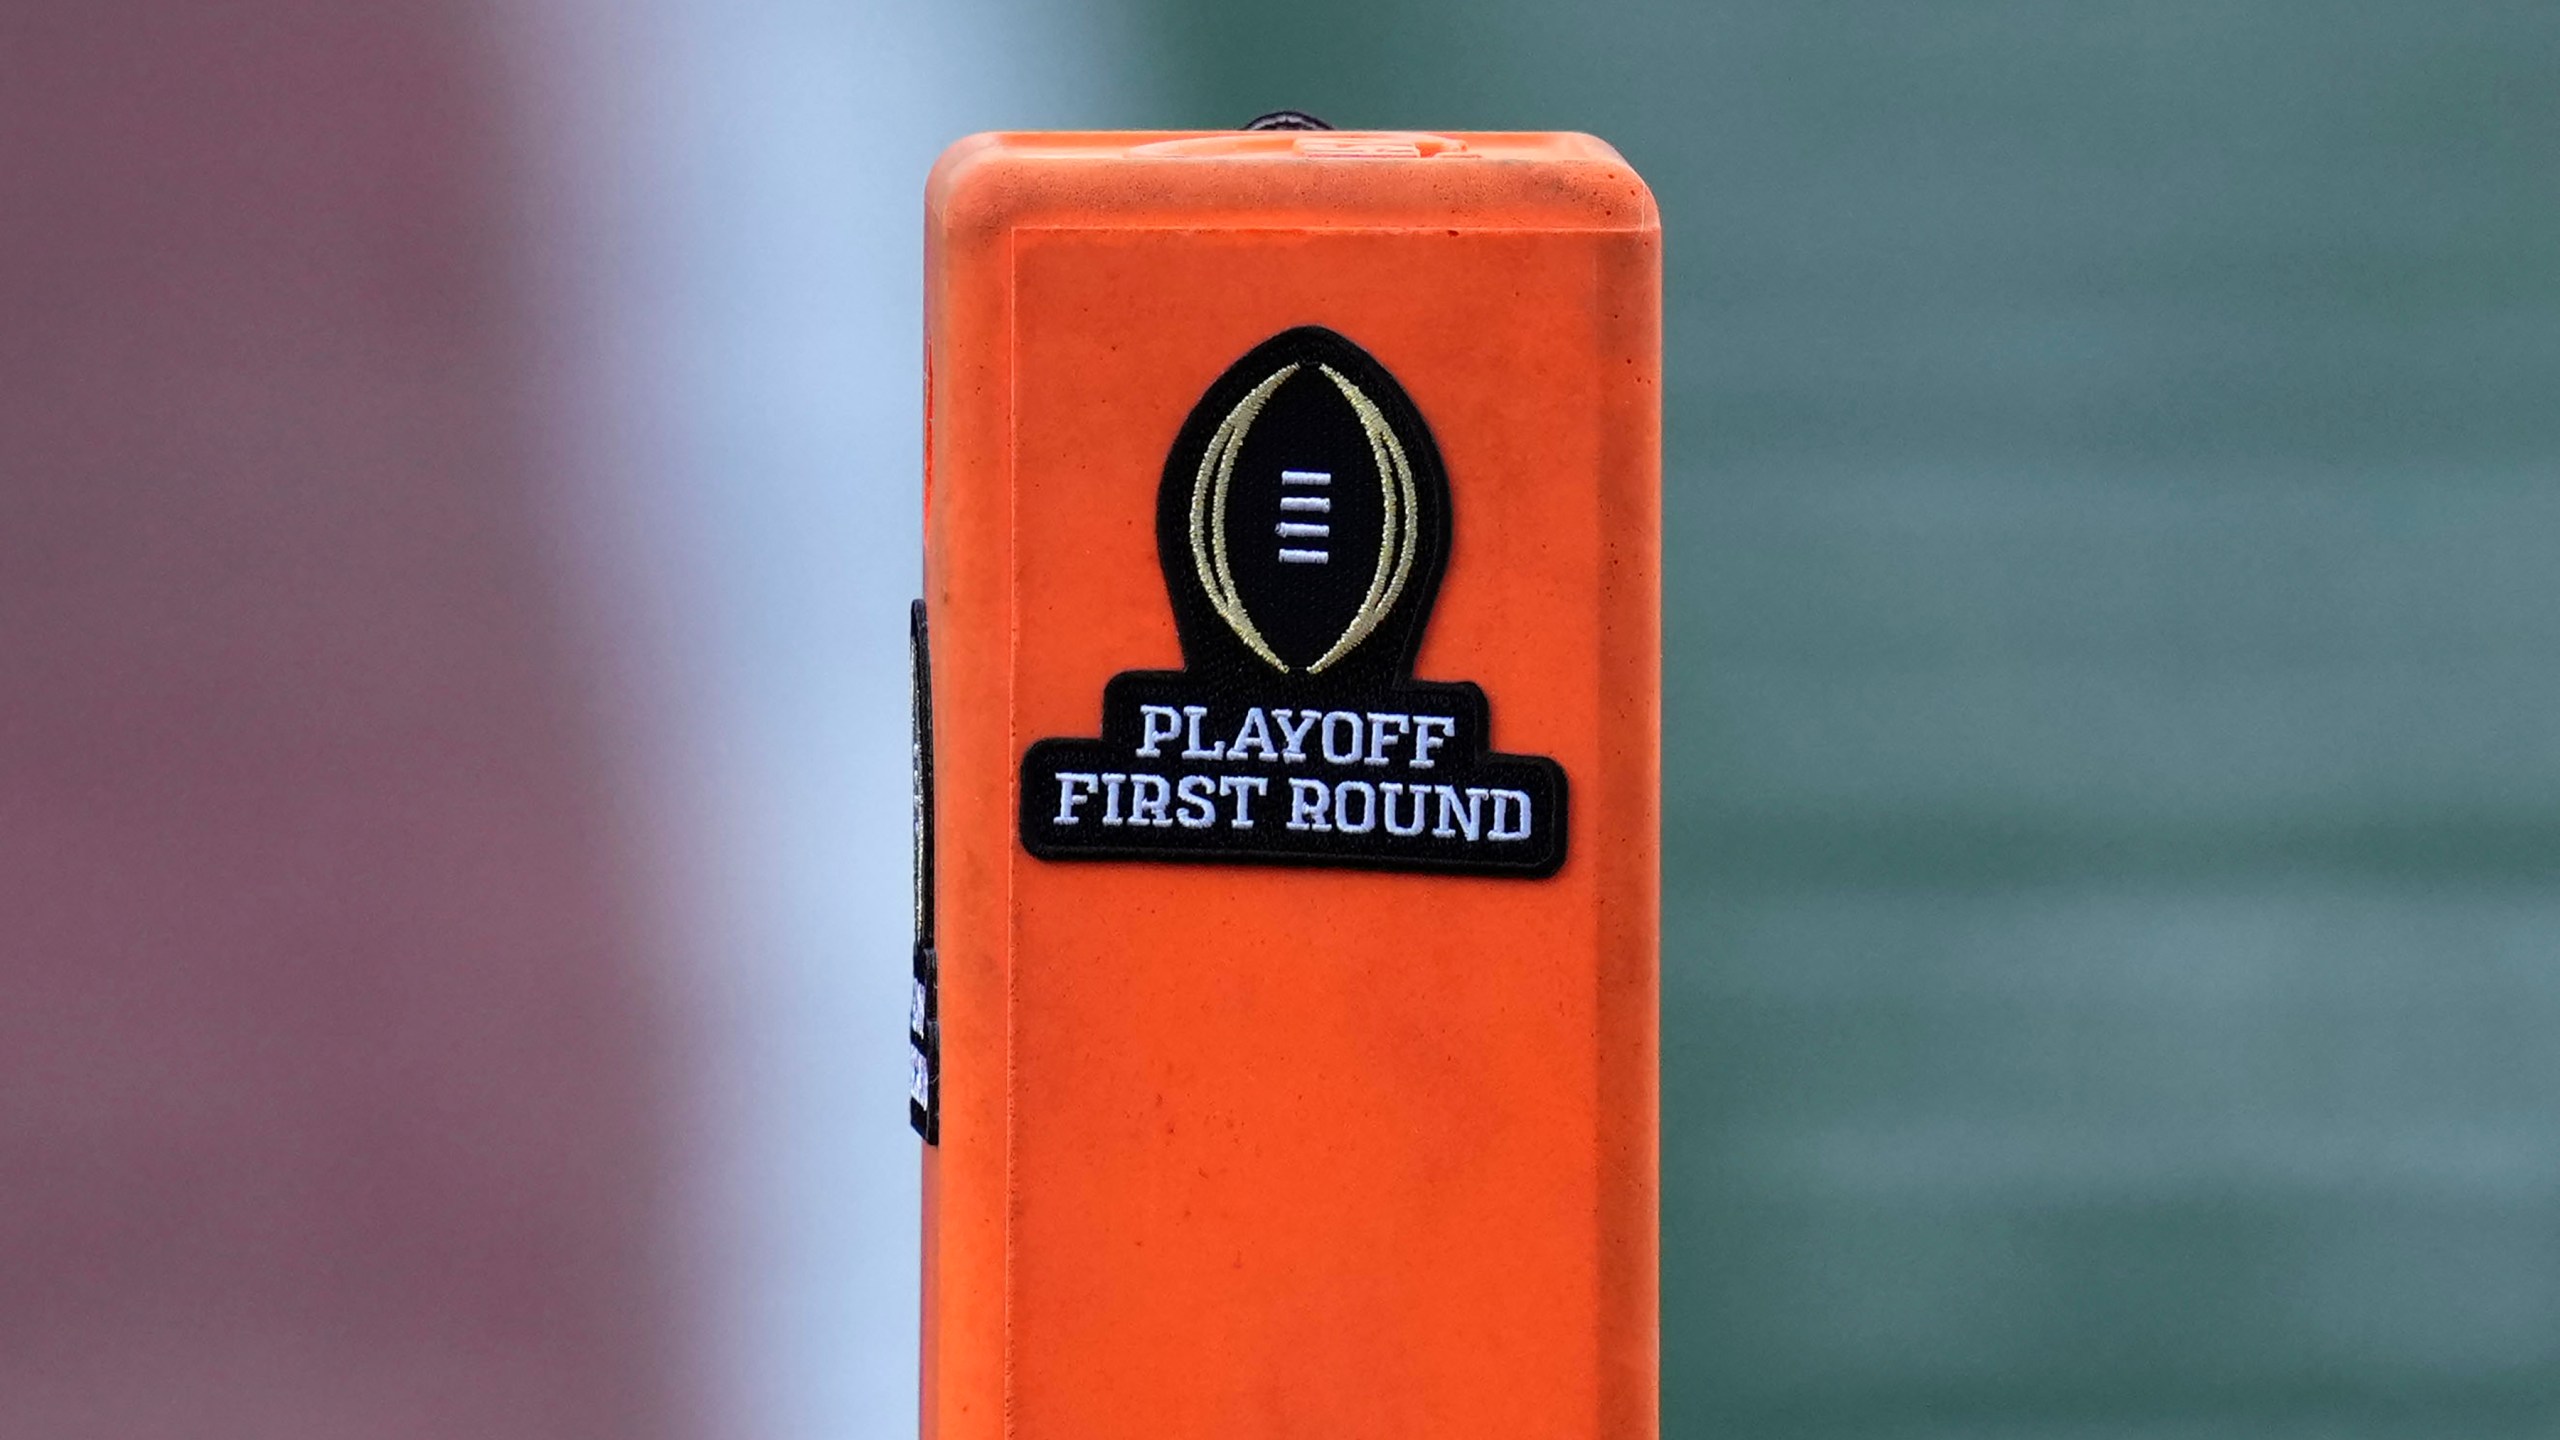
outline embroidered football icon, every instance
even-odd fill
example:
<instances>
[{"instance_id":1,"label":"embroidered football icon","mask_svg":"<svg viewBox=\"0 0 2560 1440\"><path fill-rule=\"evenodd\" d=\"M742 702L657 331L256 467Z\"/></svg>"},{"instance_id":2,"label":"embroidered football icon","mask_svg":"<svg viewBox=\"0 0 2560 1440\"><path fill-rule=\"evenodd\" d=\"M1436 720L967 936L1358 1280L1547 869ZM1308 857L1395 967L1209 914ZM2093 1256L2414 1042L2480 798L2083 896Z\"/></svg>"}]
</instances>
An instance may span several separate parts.
<instances>
[{"instance_id":1,"label":"embroidered football icon","mask_svg":"<svg viewBox=\"0 0 2560 1440\"><path fill-rule=\"evenodd\" d=\"M1023 844L1039 857L1321 864L1541 876L1565 859L1567 782L1548 758L1488 753L1488 701L1474 683L1415 681L1410 674L1447 559L1451 487L1427 425L1399 383L1368 352L1328 329L1291 329L1254 348L1211 384L1176 437L1158 488L1158 547L1186 664L1181 671L1125 671L1106 686L1100 739L1043 739L1028 749L1020 772Z\"/></svg>"},{"instance_id":2,"label":"embroidered football icon","mask_svg":"<svg viewBox=\"0 0 2560 1440\"><path fill-rule=\"evenodd\" d=\"M1374 397L1341 366L1317 358L1282 360L1229 408L1203 447L1191 483L1187 521L1191 564L1214 609L1247 647L1277 671L1323 673L1367 640L1400 597L1417 562L1419 493L1412 456Z\"/></svg>"}]
</instances>

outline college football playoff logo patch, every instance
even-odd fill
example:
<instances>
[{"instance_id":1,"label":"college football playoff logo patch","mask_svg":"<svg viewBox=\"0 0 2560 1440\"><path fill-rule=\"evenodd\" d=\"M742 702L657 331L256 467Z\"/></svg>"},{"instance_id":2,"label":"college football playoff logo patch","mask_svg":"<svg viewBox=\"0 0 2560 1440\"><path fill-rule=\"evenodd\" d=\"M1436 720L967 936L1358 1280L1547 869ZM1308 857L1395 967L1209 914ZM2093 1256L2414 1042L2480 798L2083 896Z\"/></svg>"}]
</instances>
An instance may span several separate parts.
<instances>
[{"instance_id":1,"label":"college football playoff logo patch","mask_svg":"<svg viewBox=\"0 0 2560 1440\"><path fill-rule=\"evenodd\" d=\"M1159 486L1158 549L1184 655L1183 670L1122 672L1105 686L1100 739L1044 738L1028 748L1021 769L1020 828L1026 849L1045 860L1116 859L1327 865L1534 877L1552 874L1565 860L1567 780L1553 759L1488 752L1489 703L1474 683L1414 680L1411 674L1449 551L1450 488L1429 429L1399 384L1374 358L1338 333L1310 325L1259 344L1213 383L1179 432Z\"/></svg>"}]
</instances>

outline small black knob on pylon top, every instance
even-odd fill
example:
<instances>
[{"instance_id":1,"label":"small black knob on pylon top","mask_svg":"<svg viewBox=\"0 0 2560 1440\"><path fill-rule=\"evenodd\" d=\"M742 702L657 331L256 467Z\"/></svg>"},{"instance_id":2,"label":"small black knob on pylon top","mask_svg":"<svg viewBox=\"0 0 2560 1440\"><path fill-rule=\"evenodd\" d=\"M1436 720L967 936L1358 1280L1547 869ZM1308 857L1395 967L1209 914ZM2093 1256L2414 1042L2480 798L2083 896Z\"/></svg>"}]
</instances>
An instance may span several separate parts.
<instances>
[{"instance_id":1,"label":"small black knob on pylon top","mask_svg":"<svg viewBox=\"0 0 2560 1440\"><path fill-rule=\"evenodd\" d=\"M1289 130L1330 130L1336 128L1320 118L1299 110L1283 109L1260 115L1241 128L1248 131Z\"/></svg>"}]
</instances>

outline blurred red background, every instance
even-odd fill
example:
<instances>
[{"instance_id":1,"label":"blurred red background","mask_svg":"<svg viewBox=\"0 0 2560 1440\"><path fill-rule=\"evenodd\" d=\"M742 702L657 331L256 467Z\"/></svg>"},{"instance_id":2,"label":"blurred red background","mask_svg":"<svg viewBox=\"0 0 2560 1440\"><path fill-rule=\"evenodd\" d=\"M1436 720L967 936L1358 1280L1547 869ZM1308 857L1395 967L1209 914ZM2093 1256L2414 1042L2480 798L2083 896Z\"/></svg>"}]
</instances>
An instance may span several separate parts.
<instances>
[{"instance_id":1,"label":"blurred red background","mask_svg":"<svg viewBox=\"0 0 2560 1440\"><path fill-rule=\"evenodd\" d=\"M352 5L274 0L197 7L15 0L0 24L0 694L0 1436L662 1436L688 1431L668 1202L671 1022L638 912L632 854L598 761L601 693L550 548L536 409L547 403L514 233L520 161L487 7L447 0Z\"/></svg>"}]
</instances>

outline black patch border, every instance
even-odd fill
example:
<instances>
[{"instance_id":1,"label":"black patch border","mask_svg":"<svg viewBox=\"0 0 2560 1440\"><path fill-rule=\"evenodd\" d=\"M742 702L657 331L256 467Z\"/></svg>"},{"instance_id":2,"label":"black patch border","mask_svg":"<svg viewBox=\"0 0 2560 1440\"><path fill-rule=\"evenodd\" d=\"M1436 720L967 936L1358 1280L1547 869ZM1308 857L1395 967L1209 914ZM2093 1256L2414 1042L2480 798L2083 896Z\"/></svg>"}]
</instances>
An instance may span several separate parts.
<instances>
[{"instance_id":1,"label":"black patch border","mask_svg":"<svg viewBox=\"0 0 2560 1440\"><path fill-rule=\"evenodd\" d=\"M1399 381L1359 345L1322 326L1299 326L1264 340L1226 369L1196 404L1175 438L1160 478L1156 514L1159 561L1184 655L1182 670L1125 670L1105 684L1100 736L1043 738L1027 747L1017 774L1018 834L1028 853L1047 861L1141 861L1344 868L1524 878L1551 877L1566 860L1570 816L1568 778L1556 760L1490 750L1490 705L1474 682L1416 680L1412 671L1449 556L1452 531L1448 477L1428 426ZM1289 363L1331 367L1352 381L1377 408L1405 453L1415 489L1414 558L1400 593L1370 633L1323 674L1277 673L1229 627L1200 581L1192 553L1191 499L1206 448L1225 419L1255 386ZM1531 796L1529 839L1511 852L1487 854L1488 840L1442 844L1436 836L1390 837L1376 815L1367 832L1292 830L1266 822L1238 832L1220 814L1206 827L1170 831L1154 826L1103 826L1060 827L1050 812L1057 774L1126 771L1136 760L1143 704L1330 711L1415 713L1451 717L1457 724L1427 780L1455 788L1512 789ZM1267 776L1268 788L1252 802L1262 817L1286 815L1288 776L1310 776L1302 765L1221 759L1223 772ZM1344 778L1371 780L1414 773L1354 766ZM1190 837L1172 845L1152 838L1176 832Z\"/></svg>"}]
</instances>

